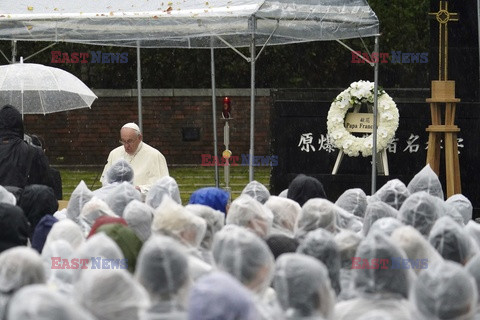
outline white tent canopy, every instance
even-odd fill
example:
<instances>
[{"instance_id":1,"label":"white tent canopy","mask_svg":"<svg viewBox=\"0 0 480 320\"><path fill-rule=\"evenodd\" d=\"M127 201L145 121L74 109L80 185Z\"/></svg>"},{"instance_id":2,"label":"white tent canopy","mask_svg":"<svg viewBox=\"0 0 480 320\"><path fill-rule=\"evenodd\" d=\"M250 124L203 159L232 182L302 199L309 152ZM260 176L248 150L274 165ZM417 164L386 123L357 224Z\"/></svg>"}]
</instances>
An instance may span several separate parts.
<instances>
[{"instance_id":1,"label":"white tent canopy","mask_svg":"<svg viewBox=\"0 0 480 320\"><path fill-rule=\"evenodd\" d=\"M375 14L365 0L281 0L275 1L253 0L77 0L30 0L26 1L0 1L0 40L67 42L131 47L158 48L209 48L212 52L212 105L215 155L217 153L215 103L215 88L213 48L227 48L250 47L250 57L246 57L238 51L251 65L250 171L249 178L253 181L255 86L255 46L276 45L316 41L325 41L369 37L375 37L378 51L379 21ZM372 171L372 194L375 188L375 160L376 152L373 152ZM375 91L377 87L378 71L378 64L375 64ZM139 121L141 126L141 95L139 94ZM216 183L218 187L218 168L216 167ZM137 80L139 93L141 92L141 82ZM376 128L374 128L374 143L376 140ZM138 74L140 74L140 63L138 59ZM373 107L375 116L377 100Z\"/></svg>"}]
</instances>

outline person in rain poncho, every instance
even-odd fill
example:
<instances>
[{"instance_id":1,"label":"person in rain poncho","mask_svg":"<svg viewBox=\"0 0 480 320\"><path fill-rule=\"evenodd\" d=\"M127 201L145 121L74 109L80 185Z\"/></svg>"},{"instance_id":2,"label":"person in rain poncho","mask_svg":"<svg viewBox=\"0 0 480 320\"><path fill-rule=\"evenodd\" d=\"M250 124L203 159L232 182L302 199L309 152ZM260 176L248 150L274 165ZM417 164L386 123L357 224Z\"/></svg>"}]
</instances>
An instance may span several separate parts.
<instances>
[{"instance_id":1,"label":"person in rain poncho","mask_svg":"<svg viewBox=\"0 0 480 320\"><path fill-rule=\"evenodd\" d=\"M53 226L59 220L51 215L44 215L41 219L35 228L32 237L31 243L31 247L38 251L40 254L42 251L47 237Z\"/></svg>"},{"instance_id":2,"label":"person in rain poncho","mask_svg":"<svg viewBox=\"0 0 480 320\"><path fill-rule=\"evenodd\" d=\"M301 241L309 231L312 231L319 228L322 228L334 234L339 231L337 224L338 210L344 210L340 208L333 203L326 199L315 198L309 200L305 203L297 220L295 231L295 237Z\"/></svg>"},{"instance_id":3,"label":"person in rain poncho","mask_svg":"<svg viewBox=\"0 0 480 320\"><path fill-rule=\"evenodd\" d=\"M94 196L101 199L105 201L106 199L115 188L117 186L123 182L127 182L133 185L133 181L134 175L133 169L127 161L123 159L120 159L112 165L108 170L105 177L102 187L98 189L93 191Z\"/></svg>"},{"instance_id":4,"label":"person in rain poncho","mask_svg":"<svg viewBox=\"0 0 480 320\"><path fill-rule=\"evenodd\" d=\"M235 320L239 319L246 320L257 320L259 316L256 309L254 301L253 293L247 289L235 278L226 272L213 271L212 273L203 276L194 283L189 296L188 320L212 320L216 319L229 320Z\"/></svg>"},{"instance_id":5,"label":"person in rain poncho","mask_svg":"<svg viewBox=\"0 0 480 320\"><path fill-rule=\"evenodd\" d=\"M320 229L309 232L302 241L297 249L297 252L314 257L323 263L324 263L327 268L331 285L337 296L341 291L339 275L341 266L340 253L338 247L332 234L324 229Z\"/></svg>"},{"instance_id":6,"label":"person in rain poncho","mask_svg":"<svg viewBox=\"0 0 480 320\"><path fill-rule=\"evenodd\" d=\"M394 319L410 320L408 297L409 291L412 283L415 279L415 275L412 270L403 268L402 264L407 258L404 252L395 245L383 233L371 233L359 245L352 263L352 274L355 294L358 296L352 299L340 302L335 307L335 314L334 319L339 320L355 320L364 314L372 310L384 310L394 315Z\"/></svg>"},{"instance_id":7,"label":"person in rain poncho","mask_svg":"<svg viewBox=\"0 0 480 320\"><path fill-rule=\"evenodd\" d=\"M464 223L466 226L471 219L472 221L473 210L473 206L469 199L463 195L461 194L455 194L451 196L444 202L451 205L456 208L463 218Z\"/></svg>"},{"instance_id":8,"label":"person in rain poncho","mask_svg":"<svg viewBox=\"0 0 480 320\"><path fill-rule=\"evenodd\" d=\"M439 212L443 211L433 196L424 191L420 191L409 196L403 204L398 213L398 219L404 224L413 226L415 228L425 237L427 237L432 227L439 216Z\"/></svg>"},{"instance_id":9,"label":"person in rain poncho","mask_svg":"<svg viewBox=\"0 0 480 320\"><path fill-rule=\"evenodd\" d=\"M469 261L465 266L465 270L473 277L476 283L477 297L477 303L475 315L475 320L480 319L480 255L477 254L472 258Z\"/></svg>"},{"instance_id":10,"label":"person in rain poncho","mask_svg":"<svg viewBox=\"0 0 480 320\"><path fill-rule=\"evenodd\" d=\"M212 251L215 265L219 270L227 272L232 275L250 290L255 293L257 308L260 314L260 319L282 319L282 314L274 293L269 286L273 276L274 266L274 258L270 250L264 241L251 231L243 227L235 225L227 225L214 236Z\"/></svg>"},{"instance_id":11,"label":"person in rain poncho","mask_svg":"<svg viewBox=\"0 0 480 320\"><path fill-rule=\"evenodd\" d=\"M160 206L163 200L165 195L169 196L172 199L178 204L182 204L181 199L179 188L177 183L175 179L169 176L166 176L161 178L153 184L147 194L146 193L145 203L149 205L155 209Z\"/></svg>"},{"instance_id":12,"label":"person in rain poncho","mask_svg":"<svg viewBox=\"0 0 480 320\"><path fill-rule=\"evenodd\" d=\"M403 182L398 179L393 179L388 181L369 198L368 202L381 201L389 205L395 209L399 210L405 200L410 196L410 192Z\"/></svg>"},{"instance_id":13,"label":"person in rain poncho","mask_svg":"<svg viewBox=\"0 0 480 320\"><path fill-rule=\"evenodd\" d=\"M255 180L253 180L248 183L243 189L241 194L245 194L250 196L261 203L261 204L265 204L268 200L270 196L270 192L268 190L264 185L259 182Z\"/></svg>"},{"instance_id":14,"label":"person in rain poncho","mask_svg":"<svg viewBox=\"0 0 480 320\"><path fill-rule=\"evenodd\" d=\"M151 226L153 219L154 213L154 209L148 205L140 201L136 200L133 200L125 207L123 216L126 221L128 225L143 242L144 242L150 237L151 233Z\"/></svg>"},{"instance_id":15,"label":"person in rain poncho","mask_svg":"<svg viewBox=\"0 0 480 320\"><path fill-rule=\"evenodd\" d=\"M476 253L474 250L473 241L461 226L456 223L448 216L445 216L438 219L435 223L430 232L428 239L430 243L444 259L451 260L461 264L465 265L472 256Z\"/></svg>"},{"instance_id":16,"label":"person in rain poncho","mask_svg":"<svg viewBox=\"0 0 480 320\"><path fill-rule=\"evenodd\" d=\"M327 198L323 185L319 180L313 177L307 176L303 174L299 174L291 181L289 185L287 194L287 198L291 199L297 202L302 207L309 199L316 198Z\"/></svg>"},{"instance_id":17,"label":"person in rain poncho","mask_svg":"<svg viewBox=\"0 0 480 320\"><path fill-rule=\"evenodd\" d=\"M9 306L6 320L66 320L96 320L93 316L80 306L74 303L64 296L56 292L47 286L39 284L35 284L20 289L12 298Z\"/></svg>"},{"instance_id":18,"label":"person in rain poncho","mask_svg":"<svg viewBox=\"0 0 480 320\"><path fill-rule=\"evenodd\" d=\"M21 208L17 206L5 203L0 203L0 229L2 230L0 233L0 253L10 248L17 246L26 246L28 242L29 234L29 225L28 221Z\"/></svg>"},{"instance_id":19,"label":"person in rain poncho","mask_svg":"<svg viewBox=\"0 0 480 320\"><path fill-rule=\"evenodd\" d=\"M272 212L258 201L247 195L241 195L233 201L230 206L226 219L226 224L235 224L249 229L262 238L265 238L269 235L273 221L273 216Z\"/></svg>"},{"instance_id":20,"label":"person in rain poncho","mask_svg":"<svg viewBox=\"0 0 480 320\"><path fill-rule=\"evenodd\" d=\"M57 222L53 225L47 237L44 246L48 246L50 242L61 239L66 241L71 244L74 249L78 248L85 240L83 233L79 225L69 219L65 219Z\"/></svg>"},{"instance_id":21,"label":"person in rain poncho","mask_svg":"<svg viewBox=\"0 0 480 320\"><path fill-rule=\"evenodd\" d=\"M297 202L290 199L276 196L270 196L268 200L266 201L265 206L270 209L273 215L273 219L272 226L270 233L272 235L277 234L281 234L290 237L294 237L294 230L296 219L300 215L301 209L300 205Z\"/></svg>"},{"instance_id":22,"label":"person in rain poncho","mask_svg":"<svg viewBox=\"0 0 480 320\"><path fill-rule=\"evenodd\" d=\"M118 217L110 208L106 203L106 202L95 196L91 199L84 205L78 218L78 223L82 229L85 237L88 235L93 225L97 219L103 216Z\"/></svg>"},{"instance_id":23,"label":"person in rain poncho","mask_svg":"<svg viewBox=\"0 0 480 320\"><path fill-rule=\"evenodd\" d=\"M3 318L6 311L7 305L13 294L21 288L32 284L43 283L45 282L45 276L41 257L35 250L25 247L15 247L3 251L0 255L0 319Z\"/></svg>"},{"instance_id":24,"label":"person in rain poncho","mask_svg":"<svg viewBox=\"0 0 480 320\"><path fill-rule=\"evenodd\" d=\"M60 239L49 242L48 246L45 247L41 254L45 272L46 282L49 287L64 294L71 294L73 284L75 280L76 272L69 263L75 258L74 255L75 251L71 244L65 240ZM68 265L63 265L64 259L68 259ZM77 268L81 267L80 262Z\"/></svg>"},{"instance_id":25,"label":"person in rain poncho","mask_svg":"<svg viewBox=\"0 0 480 320\"><path fill-rule=\"evenodd\" d=\"M389 205L383 202L379 201L375 201L368 204L367 206L363 223L363 227L362 231L364 236L368 235L371 226L376 220L387 217L397 218L398 211Z\"/></svg>"},{"instance_id":26,"label":"person in rain poncho","mask_svg":"<svg viewBox=\"0 0 480 320\"><path fill-rule=\"evenodd\" d=\"M16 205L17 203L17 199L14 194L7 190L7 189L0 185L0 203L6 203L12 205Z\"/></svg>"},{"instance_id":27,"label":"person in rain poncho","mask_svg":"<svg viewBox=\"0 0 480 320\"><path fill-rule=\"evenodd\" d=\"M466 232L470 237L472 242L473 248L476 251L480 251L480 224L474 221L475 220L470 220L464 228Z\"/></svg>"},{"instance_id":28,"label":"person in rain poncho","mask_svg":"<svg viewBox=\"0 0 480 320\"><path fill-rule=\"evenodd\" d=\"M52 188L44 185L30 185L25 187L19 202L17 205L21 207L30 223L30 234L32 234L37 224L43 216L47 215L53 215L58 209L58 202Z\"/></svg>"},{"instance_id":29,"label":"person in rain poncho","mask_svg":"<svg viewBox=\"0 0 480 320\"><path fill-rule=\"evenodd\" d=\"M296 253L287 253L278 258L276 264L273 285L277 293L278 300L285 311L287 319L297 320L302 319L331 319L335 303L335 294L331 288L327 269L323 263L309 256Z\"/></svg>"},{"instance_id":30,"label":"person in rain poncho","mask_svg":"<svg viewBox=\"0 0 480 320\"><path fill-rule=\"evenodd\" d=\"M384 218L380 218L371 224L370 228L368 232L381 232L388 236L392 236L391 235L396 229L404 226L404 224L396 218L392 217L382 217Z\"/></svg>"},{"instance_id":31,"label":"person in rain poncho","mask_svg":"<svg viewBox=\"0 0 480 320\"><path fill-rule=\"evenodd\" d=\"M476 312L477 304L477 293L475 281L471 275L460 265L451 261L444 261L443 263L437 264L430 267L420 273L416 282L414 283L410 298L413 307L412 314L412 319L425 320L439 320L444 319L467 320L473 320Z\"/></svg>"},{"instance_id":32,"label":"person in rain poncho","mask_svg":"<svg viewBox=\"0 0 480 320\"><path fill-rule=\"evenodd\" d=\"M140 320L143 313L150 305L148 294L144 288L134 279L132 275L125 270L119 269L85 269L81 274L80 280L75 283L73 294L73 299L95 316L99 320Z\"/></svg>"},{"instance_id":33,"label":"person in rain poncho","mask_svg":"<svg viewBox=\"0 0 480 320\"><path fill-rule=\"evenodd\" d=\"M351 188L353 189L348 189L336 200L335 204L350 213L358 217L364 218L364 216L367 205L367 197L365 193L362 189L358 188Z\"/></svg>"},{"instance_id":34,"label":"person in rain poncho","mask_svg":"<svg viewBox=\"0 0 480 320\"><path fill-rule=\"evenodd\" d=\"M186 296L191 280L189 272L188 260L188 256L184 248L173 239L165 236L157 235L153 235L144 245L139 255L135 274L135 278L142 284L149 294L151 301L151 307L146 313L143 319L147 320L162 319L182 319L186 318L185 306Z\"/></svg>"},{"instance_id":35,"label":"person in rain poncho","mask_svg":"<svg viewBox=\"0 0 480 320\"><path fill-rule=\"evenodd\" d=\"M78 223L78 218L84 205L94 196L93 192L89 189L83 180L76 186L76 187L72 193L69 201L67 207L66 213L66 217Z\"/></svg>"},{"instance_id":36,"label":"person in rain poncho","mask_svg":"<svg viewBox=\"0 0 480 320\"><path fill-rule=\"evenodd\" d=\"M205 220L206 224L206 229L205 234L200 244L199 249L203 260L209 264L213 264L213 257L211 251L212 244L214 235L220 230L222 229L225 223L225 217L222 211L215 210L210 207L205 205L195 204L188 204L185 208L189 211L196 215Z\"/></svg>"},{"instance_id":37,"label":"person in rain poncho","mask_svg":"<svg viewBox=\"0 0 480 320\"><path fill-rule=\"evenodd\" d=\"M416 174L408 184L407 187L411 195L412 194L421 191L427 192L429 194L444 200L444 195L441 183L436 173L432 169L428 163L423 169Z\"/></svg>"},{"instance_id":38,"label":"person in rain poncho","mask_svg":"<svg viewBox=\"0 0 480 320\"><path fill-rule=\"evenodd\" d=\"M214 209L214 210L218 210L226 214L230 197L229 193L221 188L211 187L206 187L195 190L191 195L189 200L189 204L200 204L208 206Z\"/></svg>"},{"instance_id":39,"label":"person in rain poncho","mask_svg":"<svg viewBox=\"0 0 480 320\"><path fill-rule=\"evenodd\" d=\"M139 191L131 184L127 182L123 182L116 186L113 190L107 197L105 202L117 216L123 217L123 213L125 208L131 201L135 200L142 201L141 195Z\"/></svg>"}]
</instances>

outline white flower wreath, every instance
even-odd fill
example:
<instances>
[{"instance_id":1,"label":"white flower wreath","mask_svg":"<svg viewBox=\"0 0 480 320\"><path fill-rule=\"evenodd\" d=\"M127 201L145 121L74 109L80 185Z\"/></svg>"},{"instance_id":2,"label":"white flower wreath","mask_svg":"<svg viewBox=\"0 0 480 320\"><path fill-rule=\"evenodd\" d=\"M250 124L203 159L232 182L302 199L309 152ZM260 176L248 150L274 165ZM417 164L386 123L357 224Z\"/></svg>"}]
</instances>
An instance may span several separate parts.
<instances>
[{"instance_id":1,"label":"white flower wreath","mask_svg":"<svg viewBox=\"0 0 480 320\"><path fill-rule=\"evenodd\" d=\"M374 83L362 80L357 82L353 82L349 87L338 95L332 103L327 116L327 124L328 134L332 143L347 155L356 157L361 153L364 157L372 155L373 141L373 134L363 137L357 137L348 132L344 125L344 121L347 111L351 108L358 105L364 104L373 106L374 98ZM399 113L394 100L382 89L378 89L378 103L377 152L386 148L393 138L399 123Z\"/></svg>"}]
</instances>

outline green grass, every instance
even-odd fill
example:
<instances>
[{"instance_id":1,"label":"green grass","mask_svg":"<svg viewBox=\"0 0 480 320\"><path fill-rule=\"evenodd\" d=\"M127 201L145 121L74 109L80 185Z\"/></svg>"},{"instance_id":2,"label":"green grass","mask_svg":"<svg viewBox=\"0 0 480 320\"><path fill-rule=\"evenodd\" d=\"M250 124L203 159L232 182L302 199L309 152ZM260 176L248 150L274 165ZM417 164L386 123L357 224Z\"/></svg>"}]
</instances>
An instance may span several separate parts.
<instances>
[{"instance_id":1,"label":"green grass","mask_svg":"<svg viewBox=\"0 0 480 320\"><path fill-rule=\"evenodd\" d=\"M173 166L169 168L170 175L178 182L183 204L187 204L191 194L196 190L202 187L215 186L215 171L214 167L179 167ZM103 168L97 167L77 167L75 168L59 168L61 174L63 186L63 196L64 200L69 200L71 194L77 185L83 180L91 191L100 188L101 184L99 180ZM236 167L230 167L230 181L229 185L232 193L232 199L235 199L249 181L249 172L248 167L240 166ZM254 179L265 185L268 189L270 180L270 167L254 167ZM225 189L224 172L224 167L219 167L219 186Z\"/></svg>"}]
</instances>

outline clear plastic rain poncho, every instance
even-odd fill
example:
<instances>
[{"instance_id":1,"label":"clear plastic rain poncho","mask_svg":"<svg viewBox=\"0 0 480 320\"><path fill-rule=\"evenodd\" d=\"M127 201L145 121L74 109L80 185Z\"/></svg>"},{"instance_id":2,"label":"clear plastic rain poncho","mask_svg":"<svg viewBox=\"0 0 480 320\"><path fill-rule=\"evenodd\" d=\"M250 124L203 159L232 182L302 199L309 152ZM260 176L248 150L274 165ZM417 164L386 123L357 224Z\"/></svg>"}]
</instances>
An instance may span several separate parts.
<instances>
[{"instance_id":1,"label":"clear plastic rain poncho","mask_svg":"<svg viewBox=\"0 0 480 320\"><path fill-rule=\"evenodd\" d=\"M412 194L404 203L400 209L398 215L398 219L404 224L412 226L421 232L423 236L427 237L432 227L442 211L442 209L432 195L431 195L424 191L420 191Z\"/></svg>"},{"instance_id":2,"label":"clear plastic rain poncho","mask_svg":"<svg viewBox=\"0 0 480 320\"><path fill-rule=\"evenodd\" d=\"M465 266L465 270L469 272L472 276L474 279L476 283L477 295L477 305L476 318L474 319L477 319L480 314L480 309L478 305L480 305L480 255L477 254L469 260L469 261Z\"/></svg>"},{"instance_id":3,"label":"clear plastic rain poncho","mask_svg":"<svg viewBox=\"0 0 480 320\"><path fill-rule=\"evenodd\" d=\"M367 197L365 193L362 189L358 188L347 189L336 201L335 204L342 208L348 212L358 217L363 217L367 206Z\"/></svg>"},{"instance_id":4,"label":"clear plastic rain poncho","mask_svg":"<svg viewBox=\"0 0 480 320\"><path fill-rule=\"evenodd\" d=\"M268 289L273 276L274 268L274 257L267 245L262 239L248 229L235 225L227 225L215 235L212 248L213 255L216 267L220 270L230 273L244 285L256 294L256 301L258 309L262 319L281 319L280 308L275 298L270 300Z\"/></svg>"},{"instance_id":5,"label":"clear plastic rain poncho","mask_svg":"<svg viewBox=\"0 0 480 320\"><path fill-rule=\"evenodd\" d=\"M68 202L66 215L71 220L77 221L78 217L80 214L83 207L94 195L92 191L87 187L86 183L82 180L76 187L72 193Z\"/></svg>"},{"instance_id":6,"label":"clear plastic rain poncho","mask_svg":"<svg viewBox=\"0 0 480 320\"><path fill-rule=\"evenodd\" d=\"M108 184L116 183L125 182L133 183L134 173L133 169L127 161L123 159L121 159L116 162L108 169L106 174L105 181Z\"/></svg>"},{"instance_id":7,"label":"clear plastic rain poncho","mask_svg":"<svg viewBox=\"0 0 480 320\"><path fill-rule=\"evenodd\" d=\"M356 298L340 302L335 307L335 315L334 319L338 320L357 319L364 314L372 310L380 310L387 311L394 315L394 319L410 320L409 309L408 296L411 285L415 279L415 275L413 271L403 266L403 262L408 260L404 252L399 248L386 236L382 233L369 233L368 237L363 240L359 245L352 263L352 274L355 294Z\"/></svg>"},{"instance_id":8,"label":"clear plastic rain poncho","mask_svg":"<svg viewBox=\"0 0 480 320\"><path fill-rule=\"evenodd\" d=\"M287 319L319 319L316 317L330 319L332 314L335 303L335 295L331 287L327 269L322 262L302 254L286 253L278 258L276 263L273 284L279 301L286 313Z\"/></svg>"},{"instance_id":9,"label":"clear plastic rain poncho","mask_svg":"<svg viewBox=\"0 0 480 320\"><path fill-rule=\"evenodd\" d=\"M35 284L21 289L14 295L10 301L6 320L66 320L95 320L94 317L80 306L74 303L69 299L63 295L58 293L45 285Z\"/></svg>"},{"instance_id":10,"label":"clear plastic rain poncho","mask_svg":"<svg viewBox=\"0 0 480 320\"><path fill-rule=\"evenodd\" d=\"M476 253L474 250L473 241L461 226L460 226L449 217L445 216L438 219L435 223L430 232L428 239L430 243L439 253L444 259L451 260L461 264L465 265L470 258Z\"/></svg>"},{"instance_id":11,"label":"clear plastic rain poncho","mask_svg":"<svg viewBox=\"0 0 480 320\"><path fill-rule=\"evenodd\" d=\"M90 312L99 320L139 320L141 315L150 305L148 294L144 288L134 279L132 275L125 270L119 269L86 269L81 274L80 280L76 282L73 293L74 299Z\"/></svg>"},{"instance_id":12,"label":"clear plastic rain poncho","mask_svg":"<svg viewBox=\"0 0 480 320\"><path fill-rule=\"evenodd\" d=\"M160 206L163 200L165 195L167 195L177 203L182 205L181 198L179 188L177 183L175 179L169 176L166 176L161 178L152 185L147 194L145 199L145 203L149 205L155 209Z\"/></svg>"},{"instance_id":13,"label":"clear plastic rain poncho","mask_svg":"<svg viewBox=\"0 0 480 320\"><path fill-rule=\"evenodd\" d=\"M270 193L266 187L262 184L259 182L255 180L253 180L248 183L243 189L241 194L243 195L245 194L250 196L261 203L261 204L265 204L269 198L270 197Z\"/></svg>"},{"instance_id":14,"label":"clear plastic rain poncho","mask_svg":"<svg viewBox=\"0 0 480 320\"><path fill-rule=\"evenodd\" d=\"M463 218L463 220L465 225L471 220L472 220L473 209L473 205L472 204L468 198L461 194L456 194L451 196L444 202L451 205L456 208Z\"/></svg>"},{"instance_id":15,"label":"clear plastic rain poncho","mask_svg":"<svg viewBox=\"0 0 480 320\"><path fill-rule=\"evenodd\" d=\"M444 200L444 195L441 183L437 175L431 168L428 163L423 169L416 174L408 184L407 187L411 194L421 191L424 191L431 195L439 198Z\"/></svg>"},{"instance_id":16,"label":"clear plastic rain poncho","mask_svg":"<svg viewBox=\"0 0 480 320\"><path fill-rule=\"evenodd\" d=\"M302 208L300 215L297 220L295 231L295 238L301 240L308 232L319 228L323 228L332 233L338 232L337 220L338 212L341 209L333 203L326 199L315 198L307 201Z\"/></svg>"},{"instance_id":17,"label":"clear plastic rain poncho","mask_svg":"<svg viewBox=\"0 0 480 320\"><path fill-rule=\"evenodd\" d=\"M477 305L477 291L475 281L468 271L459 264L449 261L444 262L428 268L419 274L417 281L414 283L410 298L412 304L414 309L412 319L429 320L451 319L460 320L473 320Z\"/></svg>"},{"instance_id":18,"label":"clear plastic rain poncho","mask_svg":"<svg viewBox=\"0 0 480 320\"><path fill-rule=\"evenodd\" d=\"M106 203L106 202L95 196L91 199L84 205L78 218L78 222L84 233L85 238L89 234L90 230L94 223L99 217L105 216L118 217L110 208Z\"/></svg>"},{"instance_id":19,"label":"clear plastic rain poncho","mask_svg":"<svg viewBox=\"0 0 480 320\"><path fill-rule=\"evenodd\" d=\"M16 205L17 201L15 195L10 192L2 186L0 186L0 203L6 203L12 205Z\"/></svg>"},{"instance_id":20,"label":"clear plastic rain poncho","mask_svg":"<svg viewBox=\"0 0 480 320\"><path fill-rule=\"evenodd\" d=\"M76 273L75 269L81 268L80 261L74 255L75 249L66 241L61 239L59 240L51 241L44 249L41 254L44 267L47 285L65 294L69 294L71 293L74 280ZM71 268L70 263L75 257L78 260L74 260L79 263L78 268ZM69 263L63 268L63 259L67 259Z\"/></svg>"},{"instance_id":21,"label":"clear plastic rain poncho","mask_svg":"<svg viewBox=\"0 0 480 320\"><path fill-rule=\"evenodd\" d=\"M377 220L383 218L389 217L393 218L397 218L398 214L398 211L389 205L381 201L377 201L373 202L370 202L367 206L363 223L363 229L362 229L364 236L368 235L371 225Z\"/></svg>"},{"instance_id":22,"label":"clear plastic rain poncho","mask_svg":"<svg viewBox=\"0 0 480 320\"><path fill-rule=\"evenodd\" d=\"M404 224L396 218L390 217L385 217L377 220L371 224L369 231L369 233L372 232L381 232L388 236L389 236L398 228L404 226Z\"/></svg>"},{"instance_id":23,"label":"clear plastic rain poncho","mask_svg":"<svg viewBox=\"0 0 480 320\"><path fill-rule=\"evenodd\" d=\"M340 284L341 290L339 295L338 293L338 300L346 300L352 298L354 294L352 276L352 261L355 256L356 251L359 245L363 239L363 236L350 230L342 230L333 237L337 245L338 250L339 250L341 267L339 275Z\"/></svg>"},{"instance_id":24,"label":"clear plastic rain poncho","mask_svg":"<svg viewBox=\"0 0 480 320\"><path fill-rule=\"evenodd\" d=\"M441 205L444 211L440 213L440 216L448 216L451 218L456 222L463 228L465 225L463 217L460 213L454 206L439 199Z\"/></svg>"},{"instance_id":25,"label":"clear plastic rain poncho","mask_svg":"<svg viewBox=\"0 0 480 320\"><path fill-rule=\"evenodd\" d=\"M32 284L43 283L45 282L45 275L42 260L37 251L27 247L20 246L5 250L0 255L0 319L2 319L5 313L7 305L13 294L21 288Z\"/></svg>"},{"instance_id":26,"label":"clear plastic rain poncho","mask_svg":"<svg viewBox=\"0 0 480 320\"><path fill-rule=\"evenodd\" d=\"M270 234L282 234L288 236L293 237L294 233L294 229L297 217L300 215L301 209L300 205L297 202L290 199L277 196L270 196L268 200L266 201L265 206L270 209L273 215L272 230L271 228Z\"/></svg>"},{"instance_id":27,"label":"clear plastic rain poncho","mask_svg":"<svg viewBox=\"0 0 480 320\"><path fill-rule=\"evenodd\" d=\"M369 198L369 202L381 201L391 206L397 210L399 210L404 201L410 196L410 192L407 187L401 180L397 179L393 179L388 181Z\"/></svg>"},{"instance_id":28,"label":"clear plastic rain poncho","mask_svg":"<svg viewBox=\"0 0 480 320\"><path fill-rule=\"evenodd\" d=\"M102 232L90 236L76 251L74 255L80 259L103 258L116 260L125 258L120 248L115 241Z\"/></svg>"},{"instance_id":29,"label":"clear plastic rain poncho","mask_svg":"<svg viewBox=\"0 0 480 320\"><path fill-rule=\"evenodd\" d=\"M126 182L122 182L122 183L115 187L112 191L107 197L105 201L107 204L116 215L123 217L123 213L125 208L131 201L135 200L142 201L142 197L140 192L130 183Z\"/></svg>"},{"instance_id":30,"label":"clear plastic rain poncho","mask_svg":"<svg viewBox=\"0 0 480 320\"><path fill-rule=\"evenodd\" d=\"M475 220L470 220L464 228L464 229L470 237L472 241L474 246L474 251L476 248L479 252L480 250L480 224L474 221Z\"/></svg>"},{"instance_id":31,"label":"clear plastic rain poncho","mask_svg":"<svg viewBox=\"0 0 480 320\"><path fill-rule=\"evenodd\" d=\"M420 232L411 226L404 226L396 229L392 234L390 239L404 251L408 257L410 266L417 274L429 267L435 264L443 262L443 258L441 256L429 242L422 236Z\"/></svg>"},{"instance_id":32,"label":"clear plastic rain poncho","mask_svg":"<svg viewBox=\"0 0 480 320\"><path fill-rule=\"evenodd\" d=\"M308 233L298 247L297 252L314 257L323 263L327 266L328 273L332 287L337 295L339 294L341 289L339 275L341 266L340 253L338 247L332 234L324 229L318 229Z\"/></svg>"},{"instance_id":33,"label":"clear plastic rain poncho","mask_svg":"<svg viewBox=\"0 0 480 320\"><path fill-rule=\"evenodd\" d=\"M198 279L194 284L190 292L188 306L188 320L210 320L214 319L229 320L257 320L259 317L255 306L253 293L244 287L239 281L229 274L223 272L215 271Z\"/></svg>"},{"instance_id":34,"label":"clear plastic rain poncho","mask_svg":"<svg viewBox=\"0 0 480 320\"><path fill-rule=\"evenodd\" d=\"M44 246L47 246L50 242L61 239L66 241L70 243L74 249L78 248L85 240L85 237L79 225L72 221L73 220L65 219L55 223L52 227L48 235Z\"/></svg>"},{"instance_id":35,"label":"clear plastic rain poncho","mask_svg":"<svg viewBox=\"0 0 480 320\"><path fill-rule=\"evenodd\" d=\"M141 241L145 242L150 236L151 234L151 227L154 213L154 209L150 206L140 201L136 200L132 200L124 209L123 217L127 222L128 226L134 231Z\"/></svg>"},{"instance_id":36,"label":"clear plastic rain poncho","mask_svg":"<svg viewBox=\"0 0 480 320\"><path fill-rule=\"evenodd\" d=\"M246 194L238 196L231 204L226 219L226 224L233 224L241 226L251 230L252 231L262 238L266 238L269 234L273 223L273 216L272 212L258 201Z\"/></svg>"},{"instance_id":37,"label":"clear plastic rain poncho","mask_svg":"<svg viewBox=\"0 0 480 320\"><path fill-rule=\"evenodd\" d=\"M203 260L211 265L213 262L213 258L211 253L211 249L214 235L225 226L225 218L224 213L218 210L215 210L208 206L199 204L188 204L185 208L189 211L196 215L205 220L206 224L206 229L205 234L201 242L199 247Z\"/></svg>"},{"instance_id":38,"label":"clear plastic rain poncho","mask_svg":"<svg viewBox=\"0 0 480 320\"><path fill-rule=\"evenodd\" d=\"M174 315L179 312L184 311L187 291L189 287L191 280L189 273L188 256L184 247L173 239L165 236L153 235L143 246L139 255L135 273L135 278L142 284L149 294L151 299L152 305L148 312L153 319L155 314L160 315Z\"/></svg>"},{"instance_id":39,"label":"clear plastic rain poncho","mask_svg":"<svg viewBox=\"0 0 480 320\"><path fill-rule=\"evenodd\" d=\"M347 211L340 207L335 204L337 208L337 225L339 228L353 230L351 231L358 232L362 231L363 227L363 218L357 216Z\"/></svg>"},{"instance_id":40,"label":"clear plastic rain poncho","mask_svg":"<svg viewBox=\"0 0 480 320\"><path fill-rule=\"evenodd\" d=\"M305 174L299 174L291 181L289 185L287 194L287 198L291 199L297 202L302 207L309 200L315 198L327 198L323 185L319 180L313 177L304 175Z\"/></svg>"}]
</instances>

